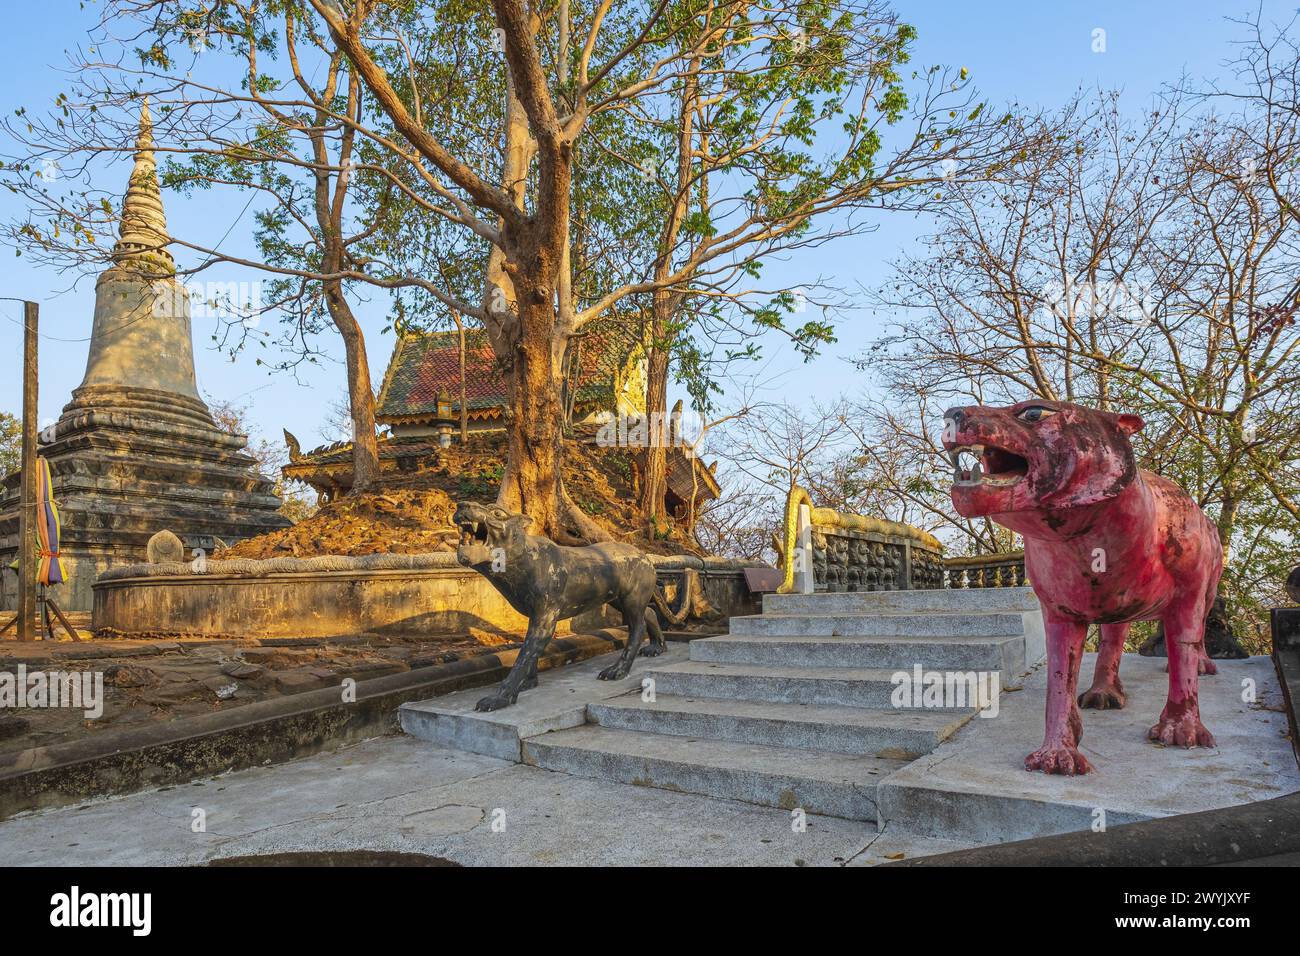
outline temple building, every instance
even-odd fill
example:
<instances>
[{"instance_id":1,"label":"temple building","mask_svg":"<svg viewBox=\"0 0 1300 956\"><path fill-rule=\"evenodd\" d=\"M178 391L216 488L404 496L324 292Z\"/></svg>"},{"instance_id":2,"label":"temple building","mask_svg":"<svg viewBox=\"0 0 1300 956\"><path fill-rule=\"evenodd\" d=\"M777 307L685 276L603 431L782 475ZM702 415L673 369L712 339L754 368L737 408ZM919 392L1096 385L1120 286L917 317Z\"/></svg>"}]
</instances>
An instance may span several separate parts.
<instances>
[{"instance_id":1,"label":"temple building","mask_svg":"<svg viewBox=\"0 0 1300 956\"><path fill-rule=\"evenodd\" d=\"M48 459L62 519L61 553L70 579L54 593L64 609L91 610L94 577L111 567L145 561L148 538L164 528L178 535L187 548L211 550L219 540L229 543L287 525L271 480L257 473L254 459L243 452L248 438L218 428L196 386L188 293L176 275L156 171L148 103L142 109L133 170L124 201L111 265L98 277L92 335L85 375L55 425L41 431L38 453ZM0 502L0 563L7 567L16 557L20 473L5 477ZM13 607L16 599L16 574L4 573L4 606Z\"/></svg>"},{"instance_id":2,"label":"temple building","mask_svg":"<svg viewBox=\"0 0 1300 956\"><path fill-rule=\"evenodd\" d=\"M439 392L447 391L454 415L459 422L461 397L460 332L407 332L400 335L382 382L376 409L377 422L390 426L394 438L433 435L430 419ZM566 377L563 401L575 424L612 407L625 414L645 411L645 367L639 349L614 334L582 336L576 340L571 373ZM501 429L505 398L505 382L484 329L466 328L464 393L469 431Z\"/></svg>"},{"instance_id":3,"label":"temple building","mask_svg":"<svg viewBox=\"0 0 1300 956\"><path fill-rule=\"evenodd\" d=\"M441 449L458 440L463 400L467 431L470 435L503 430L506 411L506 383L484 330L466 328L464 335L464 377L461 373L461 343L459 331L433 332L406 331L400 335L383 379L376 405L376 421L390 430L378 440L381 473L412 472L439 464ZM594 444L600 424L613 413L624 416L645 415L646 371L640 349L613 330L588 333L575 340L563 393L574 440ZM352 443L340 441L303 454L295 437L286 433L291 458L282 475L309 484L325 502L349 491L352 481ZM679 447L669 449L665 514L679 514L689 501L698 505L720 494L713 470ZM634 484L639 473L638 453L631 449Z\"/></svg>"}]
</instances>

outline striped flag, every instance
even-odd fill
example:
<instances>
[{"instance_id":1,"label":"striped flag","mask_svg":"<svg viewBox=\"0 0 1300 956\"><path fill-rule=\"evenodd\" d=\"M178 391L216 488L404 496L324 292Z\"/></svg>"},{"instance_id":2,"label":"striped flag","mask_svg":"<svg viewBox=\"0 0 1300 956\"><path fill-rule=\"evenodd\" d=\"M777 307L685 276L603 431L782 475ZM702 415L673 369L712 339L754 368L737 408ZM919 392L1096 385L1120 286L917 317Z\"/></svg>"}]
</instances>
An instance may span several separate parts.
<instances>
[{"instance_id":1,"label":"striped flag","mask_svg":"<svg viewBox=\"0 0 1300 956\"><path fill-rule=\"evenodd\" d=\"M38 582L46 586L63 583L66 579L66 572L59 554L60 520L52 491L52 478L48 462L44 457L37 457L37 533L39 544Z\"/></svg>"}]
</instances>

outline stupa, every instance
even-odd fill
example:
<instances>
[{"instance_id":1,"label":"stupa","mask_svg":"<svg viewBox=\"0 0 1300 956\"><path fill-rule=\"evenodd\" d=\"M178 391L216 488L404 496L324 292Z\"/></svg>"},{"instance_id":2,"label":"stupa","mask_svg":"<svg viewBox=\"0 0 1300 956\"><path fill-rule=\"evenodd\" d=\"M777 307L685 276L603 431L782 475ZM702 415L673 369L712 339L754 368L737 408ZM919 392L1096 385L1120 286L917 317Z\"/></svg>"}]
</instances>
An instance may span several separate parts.
<instances>
[{"instance_id":1,"label":"stupa","mask_svg":"<svg viewBox=\"0 0 1300 956\"><path fill-rule=\"evenodd\" d=\"M94 577L111 567L145 561L147 539L164 528L178 535L187 548L211 550L219 540L229 543L287 525L271 481L257 472L254 459L243 452L248 437L219 429L196 387L188 293L176 274L156 170L150 114L146 100L141 112L134 167L125 197L110 266L98 277L92 335L84 378L55 425L42 431L39 453L51 463L54 494L62 516L62 554L70 579L55 592L65 610L91 610ZM6 567L16 558L19 474L6 477L0 504L0 564ZM15 606L17 574L4 572L5 607Z\"/></svg>"}]
</instances>

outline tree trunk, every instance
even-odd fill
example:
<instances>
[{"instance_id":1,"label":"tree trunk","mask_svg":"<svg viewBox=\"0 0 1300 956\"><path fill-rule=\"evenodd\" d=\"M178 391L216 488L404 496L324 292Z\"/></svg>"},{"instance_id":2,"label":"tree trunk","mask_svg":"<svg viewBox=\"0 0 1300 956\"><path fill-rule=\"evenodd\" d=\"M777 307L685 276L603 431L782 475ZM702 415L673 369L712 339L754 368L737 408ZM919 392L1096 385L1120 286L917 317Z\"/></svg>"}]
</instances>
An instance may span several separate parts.
<instances>
[{"instance_id":1,"label":"tree trunk","mask_svg":"<svg viewBox=\"0 0 1300 956\"><path fill-rule=\"evenodd\" d=\"M466 371L466 337L463 322L458 314L452 314L458 330L459 348L459 371L460 379L459 396L460 438L462 446L468 444L468 413Z\"/></svg>"},{"instance_id":2,"label":"tree trunk","mask_svg":"<svg viewBox=\"0 0 1300 956\"><path fill-rule=\"evenodd\" d=\"M1239 499L1233 488L1225 487L1220 512L1216 525L1216 529L1222 546L1224 567L1229 564L1231 539L1234 532L1236 515L1239 505Z\"/></svg>"},{"instance_id":3,"label":"tree trunk","mask_svg":"<svg viewBox=\"0 0 1300 956\"><path fill-rule=\"evenodd\" d=\"M665 499L666 490L667 450L662 439L672 439L672 432L667 426L667 394L668 354L663 341L666 320L662 313L668 308L667 295L660 293L654 297L653 313L647 357L646 411L651 423L664 422L665 427L662 433L655 427L646 428L650 441L644 453L644 467L641 493L641 510L647 536L652 540L661 537L666 530Z\"/></svg>"},{"instance_id":4,"label":"tree trunk","mask_svg":"<svg viewBox=\"0 0 1300 956\"><path fill-rule=\"evenodd\" d=\"M536 532L553 535L561 530L560 467L562 432L561 375L550 330L551 316L536 313L551 313L548 302L529 306L521 304L521 337L513 352L513 361L509 370L508 461L499 496L501 506L527 515L533 519Z\"/></svg>"},{"instance_id":5,"label":"tree trunk","mask_svg":"<svg viewBox=\"0 0 1300 956\"><path fill-rule=\"evenodd\" d=\"M555 180L553 195L541 195L531 225L512 228L502 220L502 247L494 245L489 254L485 286L485 326L494 351L503 366L507 384L506 426L508 455L497 503L506 509L527 515L533 520L532 533L546 535L565 544L609 539L608 533L581 511L564 490L561 472L563 424L562 379L563 356L573 329L571 291L559 278L560 269L567 266L566 241L547 244L556 235L567 236L570 168L566 157L543 156L538 178ZM524 209L531 164L538 151L526 113L515 92L514 81L508 70L503 184L520 210Z\"/></svg>"},{"instance_id":6,"label":"tree trunk","mask_svg":"<svg viewBox=\"0 0 1300 956\"><path fill-rule=\"evenodd\" d=\"M532 533L544 534L562 543L576 544L609 539L609 535L569 498L562 481L563 435L562 362L568 336L557 332L551 295L522 292L519 297L520 339L511 352L512 359L508 366L507 463L498 498L498 505L533 518Z\"/></svg>"},{"instance_id":7,"label":"tree trunk","mask_svg":"<svg viewBox=\"0 0 1300 956\"><path fill-rule=\"evenodd\" d=\"M350 494L360 493L371 487L378 479L380 472L376 434L374 400L363 334L342 292L341 283L333 282L326 285L325 297L329 313L344 342L347 374L347 387L353 434L353 481Z\"/></svg>"},{"instance_id":8,"label":"tree trunk","mask_svg":"<svg viewBox=\"0 0 1300 956\"><path fill-rule=\"evenodd\" d=\"M661 285L652 297L651 324L647 356L646 410L651 422L664 422L663 432L653 427L646 430L653 437L645 451L645 478L642 491L641 508L647 535L652 541L663 535L667 528L664 499L666 494L667 450L665 442L678 440L667 421L668 330L683 296ZM698 107L700 59L693 59L683 83L678 115L676 193L670 206L658 244L654 275L657 282L664 283L671 272L672 259L689 206L694 172L692 161L695 130L695 113Z\"/></svg>"}]
</instances>

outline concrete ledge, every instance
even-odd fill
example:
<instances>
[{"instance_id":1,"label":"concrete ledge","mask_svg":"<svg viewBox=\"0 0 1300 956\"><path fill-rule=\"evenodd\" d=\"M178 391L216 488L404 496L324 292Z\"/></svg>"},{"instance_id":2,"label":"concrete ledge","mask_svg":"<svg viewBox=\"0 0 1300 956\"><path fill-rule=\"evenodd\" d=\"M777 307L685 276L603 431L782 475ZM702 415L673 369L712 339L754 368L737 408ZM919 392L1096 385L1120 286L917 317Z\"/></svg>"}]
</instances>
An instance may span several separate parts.
<instances>
[{"instance_id":1,"label":"concrete ledge","mask_svg":"<svg viewBox=\"0 0 1300 956\"><path fill-rule=\"evenodd\" d=\"M874 782L900 762L894 760L760 746L729 741L640 733L590 725L528 738L522 744L524 763L547 770L646 788L655 788L790 810L801 808L810 813L864 821L874 820L878 812L874 799Z\"/></svg>"},{"instance_id":2,"label":"concrete ledge","mask_svg":"<svg viewBox=\"0 0 1300 956\"><path fill-rule=\"evenodd\" d=\"M107 582L124 579L188 578L201 574L219 578L237 576L260 577L274 574L364 571L409 571L459 567L454 552L433 552L420 554L378 554L358 556L324 555L311 558L237 559L213 559L205 561L203 572L196 571L192 562L140 563L113 568L99 575L98 582Z\"/></svg>"},{"instance_id":3,"label":"concrete ledge","mask_svg":"<svg viewBox=\"0 0 1300 956\"><path fill-rule=\"evenodd\" d=\"M93 585L93 627L123 634L281 637L333 637L361 633L445 634L463 632L470 626L497 632L523 632L527 624L483 575L458 565L452 552L405 555L323 556L308 558L208 560L199 573L188 563L139 564L107 570ZM705 598L723 617L750 612L757 606L745 583L742 562L711 558L651 556L663 584L680 576L685 568L698 570ZM613 613L594 612L560 624L559 633L584 632L622 623Z\"/></svg>"},{"instance_id":4,"label":"concrete ledge","mask_svg":"<svg viewBox=\"0 0 1300 956\"><path fill-rule=\"evenodd\" d=\"M1104 867L1242 865L1254 863L1300 863L1300 793L1238 806L1186 814L1110 828L1098 834L1090 831L1037 838L947 853L887 864L893 866L1074 866Z\"/></svg>"},{"instance_id":5,"label":"concrete ledge","mask_svg":"<svg viewBox=\"0 0 1300 956\"><path fill-rule=\"evenodd\" d=\"M430 558L386 567L363 567L350 558L280 559L273 561L210 561L202 574L183 564L139 565L109 573L94 584L93 627L125 633L331 637L359 633L456 633L472 626L494 631L522 632L528 624L481 574L442 560L444 555L379 557ZM258 565L255 572L240 569L246 565Z\"/></svg>"},{"instance_id":6,"label":"concrete ledge","mask_svg":"<svg viewBox=\"0 0 1300 956\"><path fill-rule=\"evenodd\" d=\"M1161 712L1168 688L1163 659L1124 654L1119 670L1129 699L1124 710L1084 710L1081 750L1095 769L1085 776L1067 777L1025 772L1022 760L1042 743L1047 668L1034 672L1021 692L1003 694L997 717L973 720L936 749L883 781L878 790L880 828L982 844L1034 838L1075 831L1089 831L1103 811L1107 827L1267 800L1300 790L1300 773L1292 756L1284 715L1279 712L1281 693L1266 657L1218 661L1219 674L1200 679L1200 703L1204 723L1217 737L1216 749L1162 747L1147 740L1147 731ZM1087 654L1082 666L1081 687L1090 683L1096 655ZM1247 686L1257 695L1252 703L1242 700Z\"/></svg>"},{"instance_id":7,"label":"concrete ledge","mask_svg":"<svg viewBox=\"0 0 1300 956\"><path fill-rule=\"evenodd\" d=\"M27 810L80 803L90 798L188 782L195 778L291 759L397 730L397 709L401 704L470 687L482 687L503 679L518 652L512 649L356 683L356 702L343 703L338 688L316 690L147 728L93 735L76 741L0 755L0 821ZM626 637L618 631L604 631L553 640L540 664L547 669L620 649Z\"/></svg>"}]
</instances>

